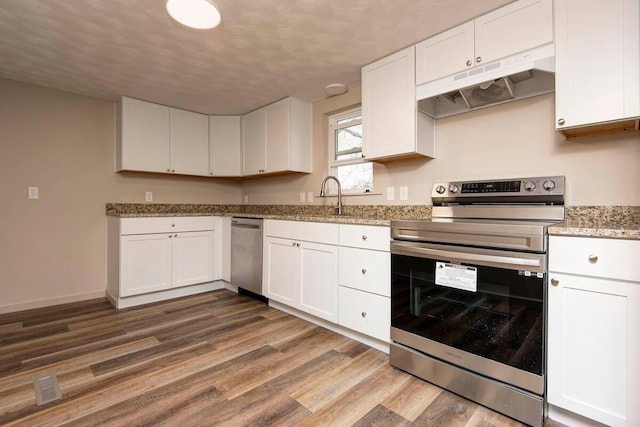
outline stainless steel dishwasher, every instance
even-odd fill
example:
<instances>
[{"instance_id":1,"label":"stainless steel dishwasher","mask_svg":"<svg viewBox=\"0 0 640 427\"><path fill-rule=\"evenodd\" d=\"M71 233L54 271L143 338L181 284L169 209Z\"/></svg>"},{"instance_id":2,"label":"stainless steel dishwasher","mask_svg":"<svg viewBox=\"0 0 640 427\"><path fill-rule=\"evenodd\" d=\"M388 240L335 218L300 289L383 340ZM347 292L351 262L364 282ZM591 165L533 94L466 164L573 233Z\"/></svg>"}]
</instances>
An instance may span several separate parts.
<instances>
[{"instance_id":1,"label":"stainless steel dishwasher","mask_svg":"<svg viewBox=\"0 0 640 427\"><path fill-rule=\"evenodd\" d=\"M250 296L267 303L267 301L262 292L262 273L263 259L262 232L263 220L258 218L238 217L233 217L231 223L231 283L239 287L239 293Z\"/></svg>"}]
</instances>

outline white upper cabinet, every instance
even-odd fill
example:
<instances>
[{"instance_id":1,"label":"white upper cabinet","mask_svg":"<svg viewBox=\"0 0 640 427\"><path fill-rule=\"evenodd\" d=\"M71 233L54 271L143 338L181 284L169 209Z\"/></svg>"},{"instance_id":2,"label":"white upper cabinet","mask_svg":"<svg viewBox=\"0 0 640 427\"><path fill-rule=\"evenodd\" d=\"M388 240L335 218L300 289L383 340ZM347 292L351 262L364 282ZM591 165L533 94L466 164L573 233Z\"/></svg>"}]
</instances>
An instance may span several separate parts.
<instances>
[{"instance_id":1,"label":"white upper cabinet","mask_svg":"<svg viewBox=\"0 0 640 427\"><path fill-rule=\"evenodd\" d=\"M556 127L567 137L636 130L640 114L640 3L636 0L611 0L606 2L598 0L555 0L556 58Z\"/></svg>"},{"instance_id":2,"label":"white upper cabinet","mask_svg":"<svg viewBox=\"0 0 640 427\"><path fill-rule=\"evenodd\" d=\"M553 42L553 13L552 0L520 0L439 34L416 45L416 84L418 85L515 54L539 46Z\"/></svg>"},{"instance_id":3,"label":"white upper cabinet","mask_svg":"<svg viewBox=\"0 0 640 427\"><path fill-rule=\"evenodd\" d=\"M155 172L191 175L209 175L209 143L208 116L126 97L123 97L117 105L117 121L116 170Z\"/></svg>"},{"instance_id":4,"label":"white upper cabinet","mask_svg":"<svg viewBox=\"0 0 640 427\"><path fill-rule=\"evenodd\" d=\"M117 131L116 170L130 170L152 172L167 172L170 167L170 108L168 107L134 99L123 97L117 105Z\"/></svg>"},{"instance_id":5,"label":"white upper cabinet","mask_svg":"<svg viewBox=\"0 0 640 427\"><path fill-rule=\"evenodd\" d=\"M209 175L209 123L208 116L192 112L170 108L171 173L191 175Z\"/></svg>"},{"instance_id":6,"label":"white upper cabinet","mask_svg":"<svg viewBox=\"0 0 640 427\"><path fill-rule=\"evenodd\" d=\"M242 175L242 151L241 128L241 121L240 116L209 116L209 174L212 176L233 176L237 177Z\"/></svg>"},{"instance_id":7,"label":"white upper cabinet","mask_svg":"<svg viewBox=\"0 0 640 427\"><path fill-rule=\"evenodd\" d=\"M368 65L362 68L362 113L363 135L363 157L367 160L381 161L403 157L424 156L435 157L435 125L433 119L417 111L415 85L415 52L412 46Z\"/></svg>"},{"instance_id":8,"label":"white upper cabinet","mask_svg":"<svg viewBox=\"0 0 640 427\"><path fill-rule=\"evenodd\" d=\"M243 175L256 175L268 173L297 172L311 173L312 169L312 129L311 104L307 102L290 97L264 107L242 116Z\"/></svg>"}]
</instances>

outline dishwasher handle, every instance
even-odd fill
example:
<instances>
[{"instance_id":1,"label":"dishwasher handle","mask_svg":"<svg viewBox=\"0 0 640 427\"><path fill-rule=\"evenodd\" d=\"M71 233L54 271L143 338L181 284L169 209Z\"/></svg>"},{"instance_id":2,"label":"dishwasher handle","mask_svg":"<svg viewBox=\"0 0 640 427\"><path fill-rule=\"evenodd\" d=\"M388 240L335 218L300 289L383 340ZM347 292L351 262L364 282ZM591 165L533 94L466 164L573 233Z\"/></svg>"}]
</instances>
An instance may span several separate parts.
<instances>
[{"instance_id":1,"label":"dishwasher handle","mask_svg":"<svg viewBox=\"0 0 640 427\"><path fill-rule=\"evenodd\" d=\"M239 217L241 218L232 218L231 223L232 227L240 228L257 229L261 229L263 221L262 219L252 218L245 218Z\"/></svg>"},{"instance_id":2,"label":"dishwasher handle","mask_svg":"<svg viewBox=\"0 0 640 427\"><path fill-rule=\"evenodd\" d=\"M261 227L260 225L254 224L248 224L232 222L232 227L243 228L256 229L260 229Z\"/></svg>"}]
</instances>

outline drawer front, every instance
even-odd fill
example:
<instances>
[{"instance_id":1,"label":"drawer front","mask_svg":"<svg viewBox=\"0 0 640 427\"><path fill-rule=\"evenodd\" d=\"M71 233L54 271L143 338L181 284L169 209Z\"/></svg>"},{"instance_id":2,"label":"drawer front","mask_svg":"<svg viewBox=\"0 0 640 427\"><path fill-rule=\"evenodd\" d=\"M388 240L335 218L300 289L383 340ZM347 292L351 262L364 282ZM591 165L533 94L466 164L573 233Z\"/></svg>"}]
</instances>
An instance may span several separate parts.
<instances>
[{"instance_id":1,"label":"drawer front","mask_svg":"<svg viewBox=\"0 0 640 427\"><path fill-rule=\"evenodd\" d=\"M192 231L209 231L214 229L215 218L210 216L200 216L196 217L156 217L134 218L121 218L120 223L121 235L179 232Z\"/></svg>"},{"instance_id":2,"label":"drawer front","mask_svg":"<svg viewBox=\"0 0 640 427\"><path fill-rule=\"evenodd\" d=\"M365 292L340 286L339 289L339 307L338 322L340 325L386 342L389 342L390 332L390 298L372 294Z\"/></svg>"},{"instance_id":3,"label":"drawer front","mask_svg":"<svg viewBox=\"0 0 640 427\"><path fill-rule=\"evenodd\" d=\"M549 270L559 272L582 275L640 282L640 241L634 240L618 240L614 239L556 236L551 236L549 248Z\"/></svg>"},{"instance_id":4,"label":"drawer front","mask_svg":"<svg viewBox=\"0 0 640 427\"><path fill-rule=\"evenodd\" d=\"M337 224L308 222L302 221L265 220L264 225L264 235L274 237L285 238L289 239L328 244L337 245L339 240L338 235L339 229Z\"/></svg>"},{"instance_id":5,"label":"drawer front","mask_svg":"<svg viewBox=\"0 0 640 427\"><path fill-rule=\"evenodd\" d=\"M341 223L340 228L340 245L359 248L386 251L390 251L390 227L384 226L347 225Z\"/></svg>"},{"instance_id":6,"label":"drawer front","mask_svg":"<svg viewBox=\"0 0 640 427\"><path fill-rule=\"evenodd\" d=\"M390 253L386 252L367 250L345 247L340 247L339 252L339 284L345 286L388 297L390 297L390 279L391 275L390 270Z\"/></svg>"}]
</instances>

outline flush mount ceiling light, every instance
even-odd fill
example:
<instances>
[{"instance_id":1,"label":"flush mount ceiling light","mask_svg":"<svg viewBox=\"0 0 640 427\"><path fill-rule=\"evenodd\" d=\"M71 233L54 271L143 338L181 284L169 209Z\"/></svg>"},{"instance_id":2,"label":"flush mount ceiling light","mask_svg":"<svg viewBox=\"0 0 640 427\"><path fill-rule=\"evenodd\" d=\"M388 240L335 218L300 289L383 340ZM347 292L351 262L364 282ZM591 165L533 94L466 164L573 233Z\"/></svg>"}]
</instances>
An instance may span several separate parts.
<instances>
[{"instance_id":1,"label":"flush mount ceiling light","mask_svg":"<svg viewBox=\"0 0 640 427\"><path fill-rule=\"evenodd\" d=\"M347 87L343 84L337 83L333 83L335 84L330 84L325 87L325 96L330 97L346 93L347 91Z\"/></svg>"},{"instance_id":2,"label":"flush mount ceiling light","mask_svg":"<svg viewBox=\"0 0 640 427\"><path fill-rule=\"evenodd\" d=\"M221 23L221 15L215 4L210 0L167 0L166 5L166 9L170 16L178 22L186 26L196 29L210 29L215 27Z\"/></svg>"}]
</instances>

